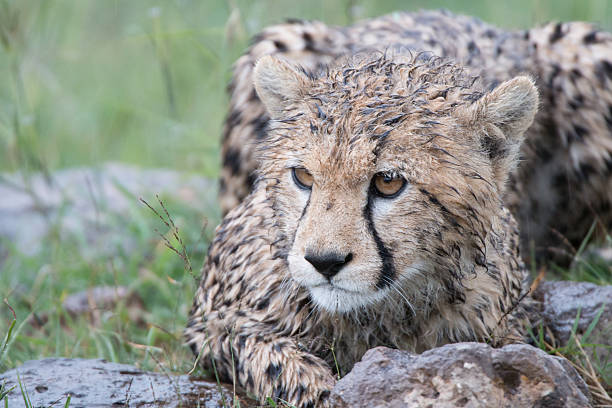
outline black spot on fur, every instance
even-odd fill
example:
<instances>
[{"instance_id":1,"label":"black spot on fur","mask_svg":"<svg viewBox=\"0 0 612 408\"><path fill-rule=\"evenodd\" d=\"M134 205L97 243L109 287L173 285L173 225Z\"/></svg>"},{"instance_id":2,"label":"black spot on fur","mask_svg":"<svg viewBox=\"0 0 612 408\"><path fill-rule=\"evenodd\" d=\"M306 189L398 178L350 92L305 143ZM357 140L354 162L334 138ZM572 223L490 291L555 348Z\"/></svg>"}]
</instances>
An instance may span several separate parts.
<instances>
[{"instance_id":1,"label":"black spot on fur","mask_svg":"<svg viewBox=\"0 0 612 408\"><path fill-rule=\"evenodd\" d=\"M484 36L491 39L496 37L496 33L495 31L491 29L487 29L484 33Z\"/></svg>"},{"instance_id":2,"label":"black spot on fur","mask_svg":"<svg viewBox=\"0 0 612 408\"><path fill-rule=\"evenodd\" d=\"M274 44L278 51L282 53L287 51L287 47L285 43L284 43L280 41L276 40L275 39Z\"/></svg>"},{"instance_id":3,"label":"black spot on fur","mask_svg":"<svg viewBox=\"0 0 612 408\"><path fill-rule=\"evenodd\" d=\"M297 401L301 401L303 396L307 394L307 389L303 385L299 384L295 392L295 398Z\"/></svg>"},{"instance_id":4,"label":"black spot on fur","mask_svg":"<svg viewBox=\"0 0 612 408\"><path fill-rule=\"evenodd\" d=\"M605 117L606 125L607 123L608 128L612 130L612 105L611 105L609 106L608 107L608 113Z\"/></svg>"},{"instance_id":5,"label":"black spot on fur","mask_svg":"<svg viewBox=\"0 0 612 408\"><path fill-rule=\"evenodd\" d=\"M554 43L564 37L565 34L562 29L563 26L562 23L557 23L554 29L552 34L551 34L549 39L550 43Z\"/></svg>"},{"instance_id":6,"label":"black spot on fur","mask_svg":"<svg viewBox=\"0 0 612 408\"><path fill-rule=\"evenodd\" d=\"M323 112L320 105L316 103L317 113L318 118L323 120L327 119L327 115Z\"/></svg>"},{"instance_id":7,"label":"black spot on fur","mask_svg":"<svg viewBox=\"0 0 612 408\"><path fill-rule=\"evenodd\" d=\"M268 307L269 303L269 298L265 297L256 304L256 307L255 305L256 310L262 310Z\"/></svg>"},{"instance_id":8,"label":"black spot on fur","mask_svg":"<svg viewBox=\"0 0 612 408\"><path fill-rule=\"evenodd\" d=\"M198 356L199 352L198 348L197 348L195 343L190 343L189 346L191 350L194 355L194 356Z\"/></svg>"},{"instance_id":9,"label":"black spot on fur","mask_svg":"<svg viewBox=\"0 0 612 408\"><path fill-rule=\"evenodd\" d=\"M302 358L303 361L308 365L312 366L316 366L317 365L315 361L313 359L306 355L305 354Z\"/></svg>"},{"instance_id":10,"label":"black spot on fur","mask_svg":"<svg viewBox=\"0 0 612 408\"><path fill-rule=\"evenodd\" d=\"M302 35L303 38L305 43L304 49L308 51L314 52L315 50L314 45L314 41L311 34L307 32L304 32Z\"/></svg>"},{"instance_id":11,"label":"black spot on fur","mask_svg":"<svg viewBox=\"0 0 612 408\"><path fill-rule=\"evenodd\" d=\"M470 41L468 44L468 52L472 55L479 55L480 53L480 51L474 41Z\"/></svg>"},{"instance_id":12,"label":"black spot on fur","mask_svg":"<svg viewBox=\"0 0 612 408\"><path fill-rule=\"evenodd\" d=\"M570 79L575 83L578 79L583 77L582 73L577 69L576 70L575 68L570 71Z\"/></svg>"},{"instance_id":13,"label":"black spot on fur","mask_svg":"<svg viewBox=\"0 0 612 408\"><path fill-rule=\"evenodd\" d=\"M581 141L585 139L583 138L589 134L588 130L584 127L580 125L575 125L573 129L572 136L571 138L577 141Z\"/></svg>"},{"instance_id":14,"label":"black spot on fur","mask_svg":"<svg viewBox=\"0 0 612 408\"><path fill-rule=\"evenodd\" d=\"M240 123L241 119L241 113L239 110L233 109L229 114L226 120L228 127L235 127Z\"/></svg>"},{"instance_id":15,"label":"black spot on fur","mask_svg":"<svg viewBox=\"0 0 612 408\"><path fill-rule=\"evenodd\" d=\"M591 175L596 173L597 172L594 166L588 163L581 163L579 169L579 177L582 179L588 179Z\"/></svg>"},{"instance_id":16,"label":"black spot on fur","mask_svg":"<svg viewBox=\"0 0 612 408\"><path fill-rule=\"evenodd\" d=\"M504 147L499 139L494 138L487 135L481 139L481 144L483 151L487 153L488 157L492 160L500 157L504 157L507 153L507 151Z\"/></svg>"},{"instance_id":17,"label":"black spot on fur","mask_svg":"<svg viewBox=\"0 0 612 408\"><path fill-rule=\"evenodd\" d=\"M583 42L586 44L590 44L598 42L597 39L597 31L593 31L583 37Z\"/></svg>"},{"instance_id":18,"label":"black spot on fur","mask_svg":"<svg viewBox=\"0 0 612 408\"><path fill-rule=\"evenodd\" d=\"M274 381L278 380L277 379L280 375L282 371L282 367L279 365L272 363L271 362L266 370L266 373L270 380Z\"/></svg>"},{"instance_id":19,"label":"black spot on fur","mask_svg":"<svg viewBox=\"0 0 612 408\"><path fill-rule=\"evenodd\" d=\"M220 258L219 253L215 253L210 259L211 261L215 267L219 267L220 262ZM221 238L223 238L222 236Z\"/></svg>"},{"instance_id":20,"label":"black spot on fur","mask_svg":"<svg viewBox=\"0 0 612 408\"><path fill-rule=\"evenodd\" d=\"M607 78L612 80L612 65L609 61L603 60L598 64L596 66L595 71L596 75L601 83L603 84Z\"/></svg>"},{"instance_id":21,"label":"black spot on fur","mask_svg":"<svg viewBox=\"0 0 612 408\"><path fill-rule=\"evenodd\" d=\"M548 85L551 89L553 86L554 80L561 71L561 70L560 66L556 64L552 64L552 68L551 73L548 79Z\"/></svg>"},{"instance_id":22,"label":"black spot on fur","mask_svg":"<svg viewBox=\"0 0 612 408\"><path fill-rule=\"evenodd\" d=\"M263 139L266 135L267 131L267 126L269 122L269 118L265 115L262 115L257 117L251 121L251 125L253 126L254 133L257 139L259 140Z\"/></svg>"},{"instance_id":23,"label":"black spot on fur","mask_svg":"<svg viewBox=\"0 0 612 408\"><path fill-rule=\"evenodd\" d=\"M321 393L319 397L321 401L327 400L328 399L330 395L330 391L326 390L322 392Z\"/></svg>"},{"instance_id":24,"label":"black spot on fur","mask_svg":"<svg viewBox=\"0 0 612 408\"><path fill-rule=\"evenodd\" d=\"M447 302L450 304L454 304L465 303L466 298L464 292L460 290L461 284L455 279L448 277L442 279L442 285L444 286L444 290L447 296ZM455 272L451 270L448 270L449 275L455 275Z\"/></svg>"},{"instance_id":25,"label":"black spot on fur","mask_svg":"<svg viewBox=\"0 0 612 408\"><path fill-rule=\"evenodd\" d=\"M228 167L233 175L238 175L241 169L240 156L239 151L234 148L228 148L225 153L223 159L223 166Z\"/></svg>"},{"instance_id":26,"label":"black spot on fur","mask_svg":"<svg viewBox=\"0 0 612 408\"><path fill-rule=\"evenodd\" d=\"M577 95L576 97L569 101L569 103L570 107L574 110L576 110L580 108L584 105L584 97L581 95Z\"/></svg>"},{"instance_id":27,"label":"black spot on fur","mask_svg":"<svg viewBox=\"0 0 612 408\"><path fill-rule=\"evenodd\" d=\"M243 349L245 347L247 338L249 336L243 335L241 335L237 337L237 343L236 343L240 349Z\"/></svg>"},{"instance_id":28,"label":"black spot on fur","mask_svg":"<svg viewBox=\"0 0 612 408\"><path fill-rule=\"evenodd\" d=\"M538 158L542 161L542 165L547 163L551 160L553 156L550 150L545 146L540 145L542 144L536 144L534 147L535 153Z\"/></svg>"},{"instance_id":29,"label":"black spot on fur","mask_svg":"<svg viewBox=\"0 0 612 408\"><path fill-rule=\"evenodd\" d=\"M249 191L252 191L256 183L257 179L257 173L253 171L248 174L246 181L249 188Z\"/></svg>"}]
</instances>

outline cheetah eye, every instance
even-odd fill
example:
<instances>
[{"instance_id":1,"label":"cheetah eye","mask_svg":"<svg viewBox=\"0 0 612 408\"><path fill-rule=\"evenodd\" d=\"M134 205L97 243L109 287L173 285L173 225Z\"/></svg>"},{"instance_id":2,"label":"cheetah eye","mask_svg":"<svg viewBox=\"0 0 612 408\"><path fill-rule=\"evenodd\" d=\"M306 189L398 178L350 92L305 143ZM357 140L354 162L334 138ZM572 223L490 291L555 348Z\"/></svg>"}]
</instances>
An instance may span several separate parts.
<instances>
[{"instance_id":1,"label":"cheetah eye","mask_svg":"<svg viewBox=\"0 0 612 408\"><path fill-rule=\"evenodd\" d=\"M386 198L393 198L399 195L403 189L406 184L406 180L402 177L398 175L386 172L382 172L374 175L372 182L372 186L376 194L381 197Z\"/></svg>"},{"instance_id":2,"label":"cheetah eye","mask_svg":"<svg viewBox=\"0 0 612 408\"><path fill-rule=\"evenodd\" d=\"M313 176L304 168L299 168L295 167L297 168L292 168L292 177L296 185L301 189L310 190L312 187L314 180Z\"/></svg>"}]
</instances>

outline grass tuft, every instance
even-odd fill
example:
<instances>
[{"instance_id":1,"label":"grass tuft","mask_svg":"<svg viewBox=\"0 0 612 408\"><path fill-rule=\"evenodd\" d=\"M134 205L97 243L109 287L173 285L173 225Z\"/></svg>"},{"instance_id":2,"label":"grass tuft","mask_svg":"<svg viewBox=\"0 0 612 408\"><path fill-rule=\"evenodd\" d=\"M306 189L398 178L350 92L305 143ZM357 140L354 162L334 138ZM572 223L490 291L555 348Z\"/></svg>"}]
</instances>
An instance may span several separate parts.
<instances>
[{"instance_id":1,"label":"grass tuft","mask_svg":"<svg viewBox=\"0 0 612 408\"><path fill-rule=\"evenodd\" d=\"M612 356L612 346L603 344L593 344L588 341L593 330L599 322L601 316L606 306L602 306L582 336L576 334L580 317L580 309L578 312L573 324L570 337L566 344L560 345L552 333L548 328L539 327L536 334L532 328L528 329L530 337L536 346L550 354L562 357L569 361L586 383L597 407L612 407L612 397L609 393L612 389L612 361L600 361L597 355L596 349L607 349Z\"/></svg>"}]
</instances>

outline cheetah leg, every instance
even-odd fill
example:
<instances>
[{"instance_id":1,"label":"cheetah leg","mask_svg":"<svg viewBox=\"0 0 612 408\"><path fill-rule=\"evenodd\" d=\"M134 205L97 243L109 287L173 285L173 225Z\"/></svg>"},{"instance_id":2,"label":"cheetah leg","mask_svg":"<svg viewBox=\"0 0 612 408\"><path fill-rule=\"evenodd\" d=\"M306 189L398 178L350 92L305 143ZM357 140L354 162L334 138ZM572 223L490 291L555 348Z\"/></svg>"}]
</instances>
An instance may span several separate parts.
<instances>
[{"instance_id":1,"label":"cheetah leg","mask_svg":"<svg viewBox=\"0 0 612 408\"><path fill-rule=\"evenodd\" d=\"M336 381L328 365L321 359L300 349L294 338L286 337L277 337L270 335L255 335L243 334L237 331L231 336L227 331L223 335L209 337L210 344L202 346L203 337L193 345L199 344L205 354L212 352L218 374L229 381L235 381L250 394L255 394L263 403L269 397L282 406L282 401L296 407L327 407L329 394ZM249 327L249 333L261 333L266 331L260 328L253 330ZM203 356L201 361L206 364L211 355ZM233 356L233 361L228 361L228 356Z\"/></svg>"}]
</instances>

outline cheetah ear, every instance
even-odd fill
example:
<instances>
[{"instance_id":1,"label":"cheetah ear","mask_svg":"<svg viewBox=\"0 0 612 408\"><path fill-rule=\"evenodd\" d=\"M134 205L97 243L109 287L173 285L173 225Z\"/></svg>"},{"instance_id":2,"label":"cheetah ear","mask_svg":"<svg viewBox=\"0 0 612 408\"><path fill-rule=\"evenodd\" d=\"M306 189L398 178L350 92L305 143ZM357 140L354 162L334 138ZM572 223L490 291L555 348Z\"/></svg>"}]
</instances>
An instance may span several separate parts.
<instances>
[{"instance_id":1,"label":"cheetah ear","mask_svg":"<svg viewBox=\"0 0 612 408\"><path fill-rule=\"evenodd\" d=\"M509 175L517 165L521 146L524 139L524 132L531 126L538 108L539 99L538 92L533 80L524 76L520 76L503 83L467 108L467 117L471 125L477 129L479 147L491 160L496 181L501 192L505 191L505 184Z\"/></svg>"},{"instance_id":2,"label":"cheetah ear","mask_svg":"<svg viewBox=\"0 0 612 408\"><path fill-rule=\"evenodd\" d=\"M287 105L291 102L299 99L308 82L308 78L285 62L271 56L264 56L256 64L254 70L254 84L258 95L273 119L278 119L282 114Z\"/></svg>"}]
</instances>

